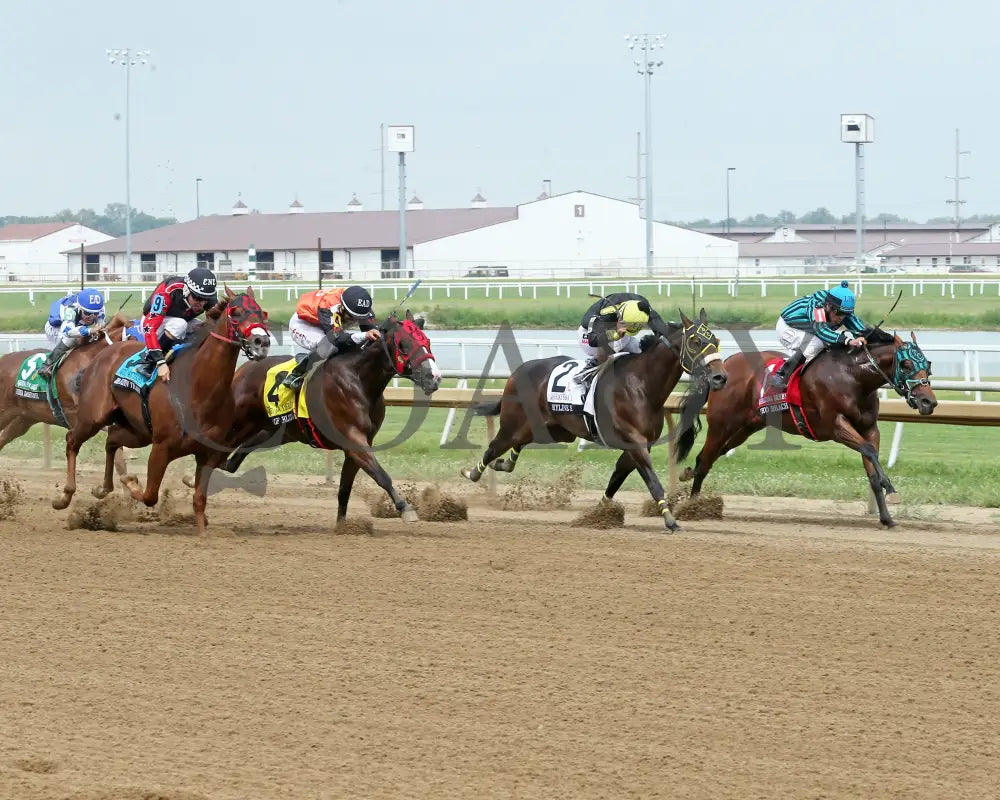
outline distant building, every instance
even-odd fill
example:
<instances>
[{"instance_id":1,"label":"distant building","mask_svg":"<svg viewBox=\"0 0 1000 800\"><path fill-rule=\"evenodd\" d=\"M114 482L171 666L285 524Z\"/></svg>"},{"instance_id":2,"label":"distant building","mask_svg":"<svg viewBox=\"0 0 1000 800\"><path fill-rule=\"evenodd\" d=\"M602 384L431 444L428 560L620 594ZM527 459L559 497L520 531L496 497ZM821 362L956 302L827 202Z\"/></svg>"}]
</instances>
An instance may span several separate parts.
<instances>
[{"instance_id":1,"label":"distant building","mask_svg":"<svg viewBox=\"0 0 1000 800\"><path fill-rule=\"evenodd\" d=\"M256 272L263 280L272 277L315 281L321 264L326 279L364 282L382 279L516 276L527 277L645 276L645 225L636 204L577 190L516 206L494 207L485 204L478 192L466 209L424 209L415 197L406 213L407 263L405 274L399 268L399 211L364 211L355 197L347 206L357 210L316 213L294 208L278 214L246 213L242 200L231 214L209 216L136 234L132 238L133 264L125 265L125 239L121 238L86 248L87 258L98 258L101 272L122 280L151 280L186 271L199 264L213 268L224 279L245 276L248 247L256 247ZM692 276L736 273L738 244L723 238L664 223L654 223L655 274ZM69 253L70 269L78 268L79 256Z\"/></svg>"},{"instance_id":2,"label":"distant building","mask_svg":"<svg viewBox=\"0 0 1000 800\"><path fill-rule=\"evenodd\" d=\"M863 242L864 268L871 271L936 272L1000 271L1000 224L966 224L959 230L951 224L873 224L866 226ZM854 269L856 258L856 229L848 224L790 224L773 227L735 227L723 235L717 228L700 228L701 232L714 232L738 243L740 274L753 275L820 273L843 273Z\"/></svg>"},{"instance_id":3,"label":"distant building","mask_svg":"<svg viewBox=\"0 0 1000 800\"><path fill-rule=\"evenodd\" d=\"M79 278L79 256L76 260L76 271L72 276L68 272L65 251L83 244L97 244L114 238L101 232L74 222L48 222L38 223L10 224L0 229L0 281L32 280L64 281L68 278ZM96 275L97 266L95 258L90 260L91 274Z\"/></svg>"}]
</instances>

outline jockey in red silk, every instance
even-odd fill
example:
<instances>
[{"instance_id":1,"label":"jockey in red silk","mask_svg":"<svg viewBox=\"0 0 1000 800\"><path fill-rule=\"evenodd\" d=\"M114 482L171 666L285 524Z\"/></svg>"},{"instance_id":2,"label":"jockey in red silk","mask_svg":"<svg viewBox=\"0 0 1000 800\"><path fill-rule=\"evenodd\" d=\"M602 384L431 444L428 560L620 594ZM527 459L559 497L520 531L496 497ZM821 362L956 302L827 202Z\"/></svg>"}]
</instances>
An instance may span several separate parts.
<instances>
[{"instance_id":1,"label":"jockey in red silk","mask_svg":"<svg viewBox=\"0 0 1000 800\"><path fill-rule=\"evenodd\" d=\"M217 278L208 268L199 267L192 270L185 276L170 276L158 285L143 306L143 316L140 327L147 350L144 364L141 371L151 375L154 367L162 379L169 380L169 367L165 364L164 351L170 350L194 330L193 321L217 302Z\"/></svg>"}]
</instances>

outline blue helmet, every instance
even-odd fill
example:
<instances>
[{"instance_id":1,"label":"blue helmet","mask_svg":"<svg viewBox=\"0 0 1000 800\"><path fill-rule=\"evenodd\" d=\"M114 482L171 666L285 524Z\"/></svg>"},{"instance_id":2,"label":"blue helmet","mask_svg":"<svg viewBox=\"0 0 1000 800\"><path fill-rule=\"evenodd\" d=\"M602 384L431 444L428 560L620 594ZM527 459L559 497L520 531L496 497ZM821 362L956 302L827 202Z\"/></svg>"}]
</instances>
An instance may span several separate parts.
<instances>
[{"instance_id":1,"label":"blue helmet","mask_svg":"<svg viewBox=\"0 0 1000 800\"><path fill-rule=\"evenodd\" d=\"M99 291L86 290L78 294L75 305L80 311L90 314L100 314L104 309L104 300L102 295Z\"/></svg>"},{"instance_id":2,"label":"blue helmet","mask_svg":"<svg viewBox=\"0 0 1000 800\"><path fill-rule=\"evenodd\" d=\"M848 281L844 280L840 285L828 291L828 300L833 304L837 306L845 313L853 313L855 306L855 296L849 287Z\"/></svg>"}]
</instances>

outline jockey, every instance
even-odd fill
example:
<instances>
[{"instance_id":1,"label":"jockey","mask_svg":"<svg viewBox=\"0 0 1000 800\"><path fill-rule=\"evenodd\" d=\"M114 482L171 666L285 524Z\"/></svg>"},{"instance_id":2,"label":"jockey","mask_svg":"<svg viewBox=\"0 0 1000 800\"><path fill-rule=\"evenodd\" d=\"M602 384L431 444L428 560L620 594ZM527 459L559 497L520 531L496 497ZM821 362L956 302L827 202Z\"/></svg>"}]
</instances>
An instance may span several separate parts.
<instances>
[{"instance_id":1,"label":"jockey","mask_svg":"<svg viewBox=\"0 0 1000 800\"><path fill-rule=\"evenodd\" d=\"M154 367L163 380L169 380L170 371L164 360L164 351L168 352L179 342L185 339L197 326L194 320L217 302L217 279L212 271L203 267L197 267L184 276L172 276L159 283L143 306L143 315L140 326L147 351L144 363L136 368L144 374L151 375Z\"/></svg>"},{"instance_id":2,"label":"jockey","mask_svg":"<svg viewBox=\"0 0 1000 800\"><path fill-rule=\"evenodd\" d=\"M840 285L828 290L821 290L793 301L780 314L776 327L779 341L789 355L779 369L774 372L770 379L771 385L784 388L791 375L798 366L809 362L829 345L837 344L854 348L863 346L865 340L855 335L865 330L865 324L854 314L855 296L845 279ZM847 330L840 331L841 326Z\"/></svg>"},{"instance_id":3,"label":"jockey","mask_svg":"<svg viewBox=\"0 0 1000 800\"><path fill-rule=\"evenodd\" d=\"M54 302L50 308L50 316L46 325L46 337L56 345L49 354L45 365L38 373L44 377L50 378L52 368L65 353L86 341L96 333L103 329L105 320L104 298L99 291L86 290Z\"/></svg>"},{"instance_id":4,"label":"jockey","mask_svg":"<svg viewBox=\"0 0 1000 800\"><path fill-rule=\"evenodd\" d=\"M289 323L289 331L294 342L299 346L310 351L308 357L299 362L283 381L281 385L295 389L299 388L309 370L315 363L329 358L338 353L349 350L365 342L379 339L381 334L377 327L372 309L372 298L365 288L358 286L312 291L301 296ZM361 331L348 333L344 329L353 322L357 322Z\"/></svg>"},{"instance_id":5,"label":"jockey","mask_svg":"<svg viewBox=\"0 0 1000 800\"><path fill-rule=\"evenodd\" d=\"M584 353L597 363L603 363L613 353L639 353L641 349L640 342L636 337L641 330L647 327L660 335L668 335L669 329L658 313L652 310L649 301L639 294L623 292L612 294L595 302L584 314L578 329L580 346Z\"/></svg>"}]
</instances>

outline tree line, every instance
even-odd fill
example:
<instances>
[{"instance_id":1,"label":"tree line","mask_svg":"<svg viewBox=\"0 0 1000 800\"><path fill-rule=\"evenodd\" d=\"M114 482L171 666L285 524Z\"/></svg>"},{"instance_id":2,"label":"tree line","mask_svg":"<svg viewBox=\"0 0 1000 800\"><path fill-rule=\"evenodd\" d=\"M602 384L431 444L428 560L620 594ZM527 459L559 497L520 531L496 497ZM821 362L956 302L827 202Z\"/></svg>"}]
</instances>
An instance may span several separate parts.
<instances>
[{"instance_id":1,"label":"tree line","mask_svg":"<svg viewBox=\"0 0 1000 800\"><path fill-rule=\"evenodd\" d=\"M86 208L75 211L67 208L49 216L0 216L0 225L55 222L76 222L114 237L124 236L126 232L126 205L122 203L109 203L101 214L92 209ZM178 219L171 217L156 217L133 208L131 212L131 231L136 233L174 224Z\"/></svg>"},{"instance_id":2,"label":"tree line","mask_svg":"<svg viewBox=\"0 0 1000 800\"><path fill-rule=\"evenodd\" d=\"M789 210L781 210L777 215L757 214L740 219L730 217L728 227L775 227L797 223L804 224L834 224L855 225L855 213L844 214L838 217L825 207L820 207L799 216ZM866 218L867 225L890 224L948 224L954 221L954 217L944 216L932 218L923 223L891 213L881 213L875 216ZM702 218L689 222L671 223L686 227L703 228L724 228L728 225L725 219L714 221L708 218ZM975 224L986 224L1000 221L1000 214L978 214L962 218L962 223Z\"/></svg>"}]
</instances>

